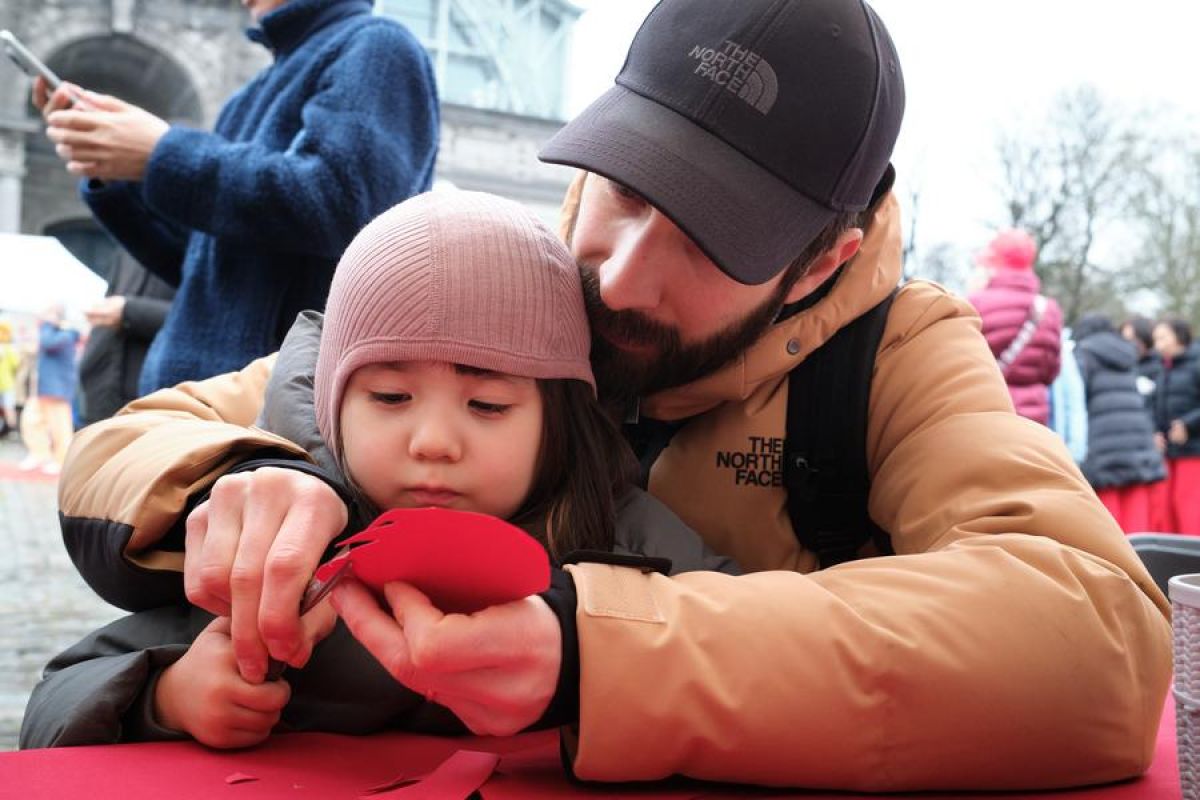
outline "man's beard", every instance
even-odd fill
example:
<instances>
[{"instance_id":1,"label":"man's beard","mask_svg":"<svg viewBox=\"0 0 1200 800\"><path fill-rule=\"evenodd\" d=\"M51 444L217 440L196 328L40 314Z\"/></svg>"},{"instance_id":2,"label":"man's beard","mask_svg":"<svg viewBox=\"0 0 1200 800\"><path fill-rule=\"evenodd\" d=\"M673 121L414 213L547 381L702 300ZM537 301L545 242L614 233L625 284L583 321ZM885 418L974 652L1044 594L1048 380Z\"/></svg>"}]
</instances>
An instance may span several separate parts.
<instances>
[{"instance_id":1,"label":"man's beard","mask_svg":"<svg viewBox=\"0 0 1200 800\"><path fill-rule=\"evenodd\" d=\"M631 310L613 311L601 299L598 275L594 268L580 264L585 303L592 330L591 360L601 403L613 413L621 414L627 411L634 400L667 389L687 384L713 373L732 361L757 341L777 317L793 285L793 280L783 280L771 296L752 312L697 344L684 344L678 331ZM609 342L605 335L647 348L647 354L626 352Z\"/></svg>"}]
</instances>

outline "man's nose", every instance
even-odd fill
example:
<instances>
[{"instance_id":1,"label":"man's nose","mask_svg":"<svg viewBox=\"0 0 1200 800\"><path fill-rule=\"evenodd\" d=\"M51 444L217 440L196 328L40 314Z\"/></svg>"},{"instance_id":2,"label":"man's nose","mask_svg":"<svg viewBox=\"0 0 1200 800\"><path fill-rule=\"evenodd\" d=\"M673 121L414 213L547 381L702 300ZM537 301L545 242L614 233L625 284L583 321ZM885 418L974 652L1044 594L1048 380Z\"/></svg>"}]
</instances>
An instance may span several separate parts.
<instances>
[{"instance_id":1,"label":"man's nose","mask_svg":"<svg viewBox=\"0 0 1200 800\"><path fill-rule=\"evenodd\" d=\"M663 215L655 211L637 223L621 231L613 245L609 258L602 262L598 271L600 294L606 306L614 311L629 310L652 312L662 303L664 285L676 263L682 255L677 248L678 229Z\"/></svg>"}]
</instances>

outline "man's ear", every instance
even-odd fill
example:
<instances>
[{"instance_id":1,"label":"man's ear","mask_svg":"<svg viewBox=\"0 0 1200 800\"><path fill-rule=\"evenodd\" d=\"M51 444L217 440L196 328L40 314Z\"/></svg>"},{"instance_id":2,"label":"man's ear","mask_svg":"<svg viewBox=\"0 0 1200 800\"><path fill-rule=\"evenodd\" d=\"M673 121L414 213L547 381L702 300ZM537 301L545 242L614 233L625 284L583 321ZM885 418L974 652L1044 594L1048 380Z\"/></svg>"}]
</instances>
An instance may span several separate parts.
<instances>
[{"instance_id":1,"label":"man's ear","mask_svg":"<svg viewBox=\"0 0 1200 800\"><path fill-rule=\"evenodd\" d=\"M843 232L833 245L814 259L803 276L795 284L785 300L785 305L796 302L810 294L823 284L843 264L856 255L862 244L864 233L861 228L850 228Z\"/></svg>"}]
</instances>

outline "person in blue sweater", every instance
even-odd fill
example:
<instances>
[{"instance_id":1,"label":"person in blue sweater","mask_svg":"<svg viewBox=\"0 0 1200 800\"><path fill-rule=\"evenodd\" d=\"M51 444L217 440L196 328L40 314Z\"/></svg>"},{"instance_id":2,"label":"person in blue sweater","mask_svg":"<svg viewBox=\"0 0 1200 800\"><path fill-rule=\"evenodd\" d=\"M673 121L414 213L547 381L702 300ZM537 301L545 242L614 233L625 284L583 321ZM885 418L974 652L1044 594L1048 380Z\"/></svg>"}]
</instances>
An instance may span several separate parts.
<instances>
[{"instance_id":1,"label":"person in blue sweater","mask_svg":"<svg viewBox=\"0 0 1200 800\"><path fill-rule=\"evenodd\" d=\"M43 81L34 82L33 100L49 122L47 133L70 172L83 177L82 194L98 221L142 264L177 288L174 303L145 360L139 387L141 393L226 372L277 349L299 311L323 308L337 259L358 230L385 209L430 187L438 142L439 115L435 79L426 53L410 32L394 20L373 16L371 0L243 0L257 24L247 35L273 52L274 62L233 95L220 112L212 133L171 124L123 101L68 85L49 96ZM70 91L84 99L72 109Z\"/></svg>"}]
</instances>

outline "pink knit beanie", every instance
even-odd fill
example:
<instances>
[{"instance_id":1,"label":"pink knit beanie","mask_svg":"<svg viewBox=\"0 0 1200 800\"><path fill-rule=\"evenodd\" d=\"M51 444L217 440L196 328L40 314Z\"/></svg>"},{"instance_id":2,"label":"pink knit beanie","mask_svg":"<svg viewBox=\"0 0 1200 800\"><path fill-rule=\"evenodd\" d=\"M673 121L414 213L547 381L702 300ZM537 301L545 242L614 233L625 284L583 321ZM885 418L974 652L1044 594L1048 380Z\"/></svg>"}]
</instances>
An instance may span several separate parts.
<instances>
[{"instance_id":1,"label":"pink knit beanie","mask_svg":"<svg viewBox=\"0 0 1200 800\"><path fill-rule=\"evenodd\" d=\"M314 380L314 398L318 429L331 451L338 454L340 407L345 386L356 369L374 363L423 360L440 361L537 379L578 379L596 388L589 360L590 337L577 265L562 243L533 213L511 201L484 193L453 191L422 194L395 206L372 221L351 242L336 268L327 302Z\"/></svg>"}]
</instances>

